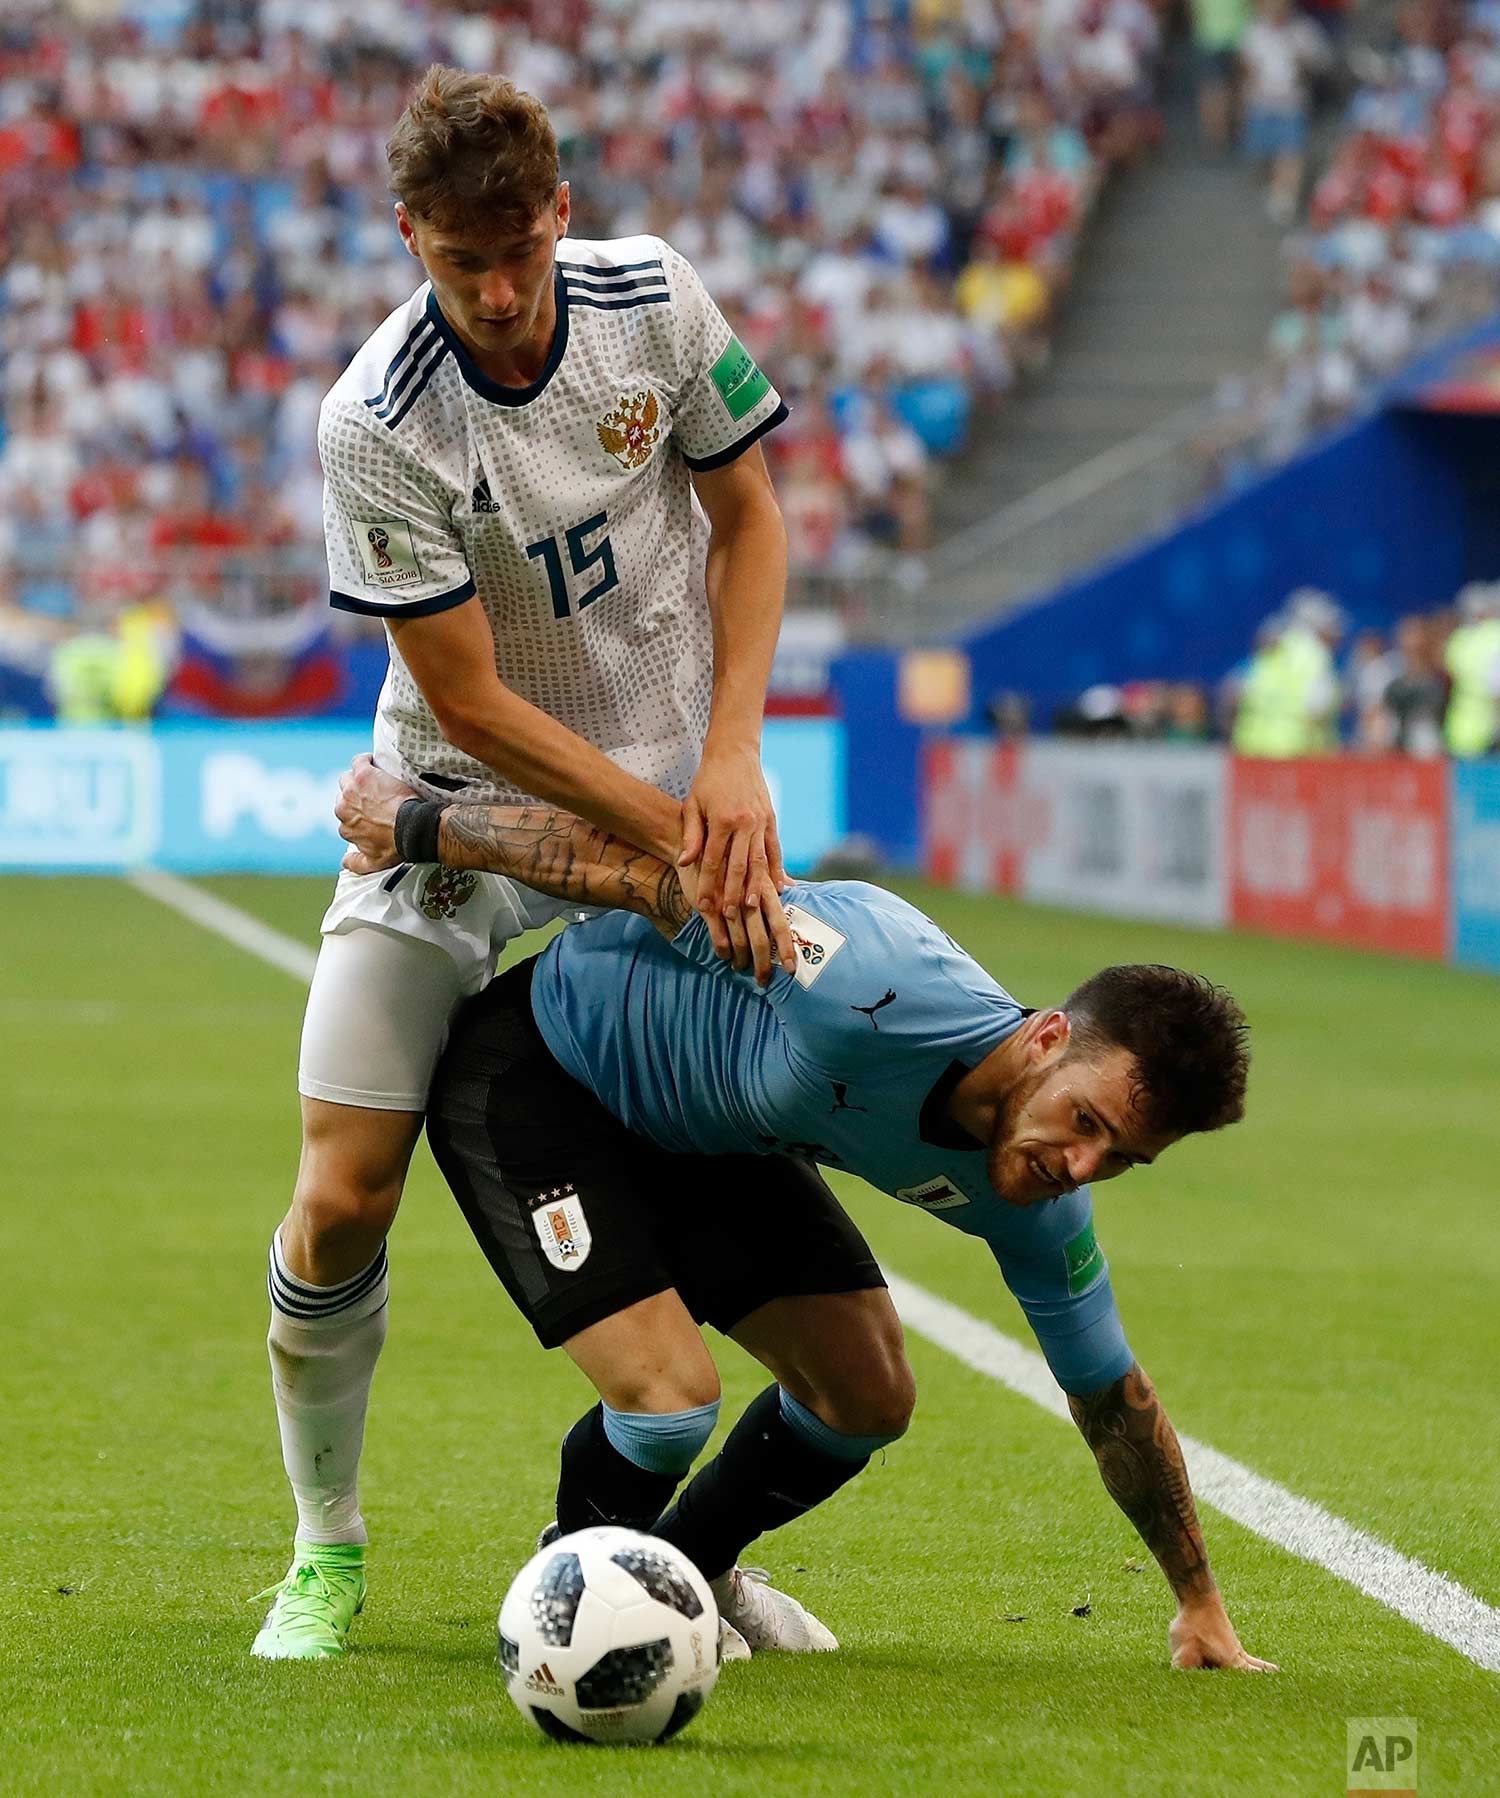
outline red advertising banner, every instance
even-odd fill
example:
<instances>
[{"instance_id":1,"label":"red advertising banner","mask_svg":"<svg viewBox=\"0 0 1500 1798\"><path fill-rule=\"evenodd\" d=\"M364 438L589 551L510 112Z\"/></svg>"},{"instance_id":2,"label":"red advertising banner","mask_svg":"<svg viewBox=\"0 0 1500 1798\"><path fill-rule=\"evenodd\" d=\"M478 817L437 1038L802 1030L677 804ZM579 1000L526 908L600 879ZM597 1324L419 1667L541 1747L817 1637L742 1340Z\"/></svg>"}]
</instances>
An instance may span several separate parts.
<instances>
[{"instance_id":1,"label":"red advertising banner","mask_svg":"<svg viewBox=\"0 0 1500 1798\"><path fill-rule=\"evenodd\" d=\"M1445 763L1393 758L1329 757L1292 761L1232 759L1230 779L1230 920L1233 926L1434 958L1446 954L1448 934L1448 775Z\"/></svg>"},{"instance_id":2,"label":"red advertising banner","mask_svg":"<svg viewBox=\"0 0 1500 1798\"><path fill-rule=\"evenodd\" d=\"M930 740L924 748L922 770L923 859L925 872L935 881L973 891L1012 893L1020 888L1023 859L1021 815L1020 745L977 738L952 737Z\"/></svg>"}]
</instances>

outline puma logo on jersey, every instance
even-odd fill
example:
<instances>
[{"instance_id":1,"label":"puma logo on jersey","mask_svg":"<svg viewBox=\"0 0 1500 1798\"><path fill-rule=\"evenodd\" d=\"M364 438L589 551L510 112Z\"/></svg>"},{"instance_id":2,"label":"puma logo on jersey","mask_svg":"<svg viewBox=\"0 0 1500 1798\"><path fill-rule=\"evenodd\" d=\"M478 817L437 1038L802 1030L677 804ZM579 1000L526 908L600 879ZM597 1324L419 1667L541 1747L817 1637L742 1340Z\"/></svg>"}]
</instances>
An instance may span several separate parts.
<instances>
[{"instance_id":1,"label":"puma logo on jersey","mask_svg":"<svg viewBox=\"0 0 1500 1798\"><path fill-rule=\"evenodd\" d=\"M875 1031L879 1033L879 1023L875 1014L896 1001L897 995L894 989L887 989L883 997L871 1006L852 1006L849 1008L867 1016Z\"/></svg>"}]
</instances>

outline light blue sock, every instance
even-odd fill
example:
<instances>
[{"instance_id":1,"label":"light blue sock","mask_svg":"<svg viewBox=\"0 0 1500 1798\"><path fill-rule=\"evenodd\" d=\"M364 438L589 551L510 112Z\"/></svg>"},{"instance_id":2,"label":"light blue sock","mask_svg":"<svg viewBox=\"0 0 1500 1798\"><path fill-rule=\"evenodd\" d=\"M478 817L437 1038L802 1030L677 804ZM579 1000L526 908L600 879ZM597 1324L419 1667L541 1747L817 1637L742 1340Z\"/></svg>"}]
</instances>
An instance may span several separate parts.
<instances>
[{"instance_id":1,"label":"light blue sock","mask_svg":"<svg viewBox=\"0 0 1500 1798\"><path fill-rule=\"evenodd\" d=\"M790 1429L808 1444L834 1459L853 1462L866 1460L875 1452L897 1440L904 1431L880 1435L858 1436L844 1434L833 1429L783 1388L779 1388L781 1414Z\"/></svg>"},{"instance_id":2,"label":"light blue sock","mask_svg":"<svg viewBox=\"0 0 1500 1798\"><path fill-rule=\"evenodd\" d=\"M675 1413L659 1414L618 1412L606 1404L601 1405L604 1431L608 1441L623 1457L646 1471L679 1475L687 1471L715 1429L721 1404L717 1399L709 1404Z\"/></svg>"}]
</instances>

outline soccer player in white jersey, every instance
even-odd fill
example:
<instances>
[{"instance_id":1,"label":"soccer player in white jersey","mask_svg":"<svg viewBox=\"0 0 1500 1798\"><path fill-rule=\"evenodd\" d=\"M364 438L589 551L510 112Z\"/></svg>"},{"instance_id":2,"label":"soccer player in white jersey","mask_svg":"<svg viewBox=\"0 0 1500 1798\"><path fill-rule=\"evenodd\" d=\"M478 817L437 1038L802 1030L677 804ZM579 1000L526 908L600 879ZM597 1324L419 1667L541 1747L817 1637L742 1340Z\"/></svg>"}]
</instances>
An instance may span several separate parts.
<instances>
[{"instance_id":1,"label":"soccer player in white jersey","mask_svg":"<svg viewBox=\"0 0 1500 1798\"><path fill-rule=\"evenodd\" d=\"M714 946L769 975L771 952L794 964L778 896L785 875L759 756L760 726L785 585L785 534L757 441L787 410L683 259L657 237L568 241L569 197L545 109L503 79L436 67L421 81L388 146L398 230L428 279L368 340L326 398L319 424L332 604L386 620L391 661L374 728L378 763L428 794L547 799L665 859L696 863ZM356 1481L369 1391L386 1327L388 1283L385 1247L449 1018L458 1001L485 985L503 942L570 909L493 874L445 871L427 838L403 843L400 869L341 879L326 918L300 1046L303 1149L292 1207L272 1242L270 1350L284 1461L298 1507L294 1555L252 1651L269 1659L339 1654L365 1594L365 1542Z\"/></svg>"}]
</instances>

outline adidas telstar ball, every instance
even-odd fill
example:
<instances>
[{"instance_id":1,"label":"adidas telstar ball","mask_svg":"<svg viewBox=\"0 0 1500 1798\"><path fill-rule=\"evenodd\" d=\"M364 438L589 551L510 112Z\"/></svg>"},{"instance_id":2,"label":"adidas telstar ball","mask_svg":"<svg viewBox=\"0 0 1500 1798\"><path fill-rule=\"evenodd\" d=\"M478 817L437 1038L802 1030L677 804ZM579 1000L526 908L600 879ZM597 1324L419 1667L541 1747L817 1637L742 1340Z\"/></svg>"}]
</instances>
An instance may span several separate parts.
<instances>
[{"instance_id":1,"label":"adidas telstar ball","mask_svg":"<svg viewBox=\"0 0 1500 1798\"><path fill-rule=\"evenodd\" d=\"M662 1540L622 1528L598 1526L560 1538L536 1554L516 1576L499 1612L499 1660L511 1697L524 1717L557 1740L638 1743L664 1740L682 1729L702 1707L717 1678L719 1619L713 1595L697 1568L677 1549Z\"/></svg>"}]
</instances>

